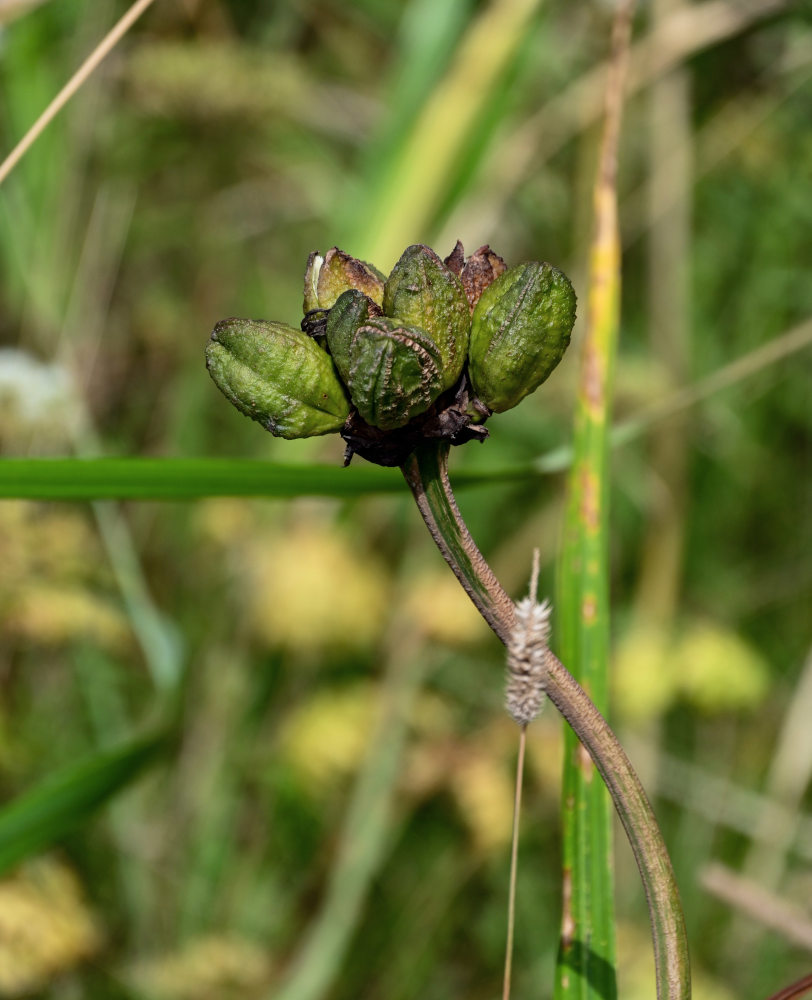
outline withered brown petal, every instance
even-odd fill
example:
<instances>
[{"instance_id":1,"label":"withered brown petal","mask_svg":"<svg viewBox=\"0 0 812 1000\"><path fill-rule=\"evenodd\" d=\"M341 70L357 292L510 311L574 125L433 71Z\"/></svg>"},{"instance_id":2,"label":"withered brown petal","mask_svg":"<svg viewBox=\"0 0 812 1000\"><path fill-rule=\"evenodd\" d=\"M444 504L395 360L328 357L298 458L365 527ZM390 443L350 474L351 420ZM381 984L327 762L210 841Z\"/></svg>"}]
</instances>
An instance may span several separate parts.
<instances>
[{"instance_id":1,"label":"withered brown petal","mask_svg":"<svg viewBox=\"0 0 812 1000\"><path fill-rule=\"evenodd\" d=\"M464 263L464 247L460 240L457 240L452 252L444 259L444 263L455 275L460 276Z\"/></svg>"},{"instance_id":2,"label":"withered brown petal","mask_svg":"<svg viewBox=\"0 0 812 1000\"><path fill-rule=\"evenodd\" d=\"M468 258L461 270L460 276L472 313L483 291L497 279L506 269L505 261L487 245L483 245Z\"/></svg>"}]
</instances>

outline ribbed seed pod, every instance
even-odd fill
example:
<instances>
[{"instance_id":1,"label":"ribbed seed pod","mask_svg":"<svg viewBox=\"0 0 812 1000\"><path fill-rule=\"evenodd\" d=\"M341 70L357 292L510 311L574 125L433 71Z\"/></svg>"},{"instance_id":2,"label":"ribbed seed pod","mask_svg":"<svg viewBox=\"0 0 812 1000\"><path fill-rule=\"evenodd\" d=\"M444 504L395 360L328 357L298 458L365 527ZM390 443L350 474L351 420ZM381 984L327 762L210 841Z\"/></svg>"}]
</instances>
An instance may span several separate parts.
<instances>
[{"instance_id":1,"label":"ribbed seed pod","mask_svg":"<svg viewBox=\"0 0 812 1000\"><path fill-rule=\"evenodd\" d=\"M386 281L383 299L384 314L407 326L422 329L433 339L439 351L442 364L442 390L451 387L459 378L466 358L471 317L467 299L461 281L430 248L422 245L412 245L404 252Z\"/></svg>"},{"instance_id":2,"label":"ribbed seed pod","mask_svg":"<svg viewBox=\"0 0 812 1000\"><path fill-rule=\"evenodd\" d=\"M356 331L372 317L379 316L382 310L364 294L357 290L350 290L343 293L328 313L326 328L327 344L340 376L346 385L349 385L349 375L351 363L351 347Z\"/></svg>"},{"instance_id":3,"label":"ribbed seed pod","mask_svg":"<svg viewBox=\"0 0 812 1000\"><path fill-rule=\"evenodd\" d=\"M569 280L561 271L547 263L529 262L509 269L484 290L473 313L469 353L469 371L473 388L480 400L492 411L502 412L511 408L536 389L549 375L561 359L568 345L575 318L575 293Z\"/></svg>"},{"instance_id":4,"label":"ribbed seed pod","mask_svg":"<svg viewBox=\"0 0 812 1000\"><path fill-rule=\"evenodd\" d=\"M443 388L441 378L442 362L434 341L421 329L405 326L387 317L374 317L357 327L348 339L338 336L335 325L328 320L328 342L350 393L351 399L363 419L369 424L384 430L393 430L403 426L430 407Z\"/></svg>"},{"instance_id":5,"label":"ribbed seed pod","mask_svg":"<svg viewBox=\"0 0 812 1000\"><path fill-rule=\"evenodd\" d=\"M330 309L342 294L350 289L358 289L380 305L383 299L384 289L384 276L370 264L354 258L334 246L323 258L318 252L312 252L308 259L304 282L304 313L310 312L315 309Z\"/></svg>"},{"instance_id":6,"label":"ribbed seed pod","mask_svg":"<svg viewBox=\"0 0 812 1000\"><path fill-rule=\"evenodd\" d=\"M349 414L349 401L330 356L303 332L280 323L235 318L221 321L215 327L206 351L207 367L217 386L240 411L260 423L275 436L292 439L324 434L340 430Z\"/></svg>"}]
</instances>

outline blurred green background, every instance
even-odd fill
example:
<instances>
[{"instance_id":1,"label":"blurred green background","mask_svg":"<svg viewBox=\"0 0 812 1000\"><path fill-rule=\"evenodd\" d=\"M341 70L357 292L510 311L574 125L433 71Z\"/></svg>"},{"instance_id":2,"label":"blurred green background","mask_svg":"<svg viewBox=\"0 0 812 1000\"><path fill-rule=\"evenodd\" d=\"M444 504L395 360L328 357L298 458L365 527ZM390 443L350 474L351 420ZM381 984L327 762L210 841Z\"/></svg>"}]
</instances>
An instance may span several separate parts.
<instances>
[{"instance_id":1,"label":"blurred green background","mask_svg":"<svg viewBox=\"0 0 812 1000\"><path fill-rule=\"evenodd\" d=\"M99 780L116 800L94 816L86 771L43 793L20 866L7 859L0 887L0 997L393 999L495 997L501 988L515 731L501 711L502 652L441 561L404 491L348 501L207 499L193 504L0 503L0 788L5 803L75 763L110 761L109 748L131 747ZM487 241L510 262L544 258L567 270L581 294L580 318L570 355L540 392L490 423L491 440L454 450L451 471L529 465L569 444L582 322L591 194L612 5L523 0L290 0L158 0L0 188L0 445L6 456L248 457L303 464L342 462L338 437L278 442L233 410L206 377L202 350L214 322L231 314L298 323L306 255L337 245L388 270L407 243L427 242L445 256L459 236L469 253ZM636 435L613 451L614 722L655 803L681 886L692 943L698 1000L761 999L812 966L812 615L811 395L812 289L812 21L792 3L652 0L637 13L618 192L624 245L623 311L615 406L618 421L635 420ZM551 996L560 906L560 722L551 709L529 730L529 769L521 844L514 996ZM0 142L8 151L125 7L123 3L0 1ZM462 513L508 591L525 591L534 545L542 550L542 593L553 593L564 477L554 472L460 491ZM621 998L643 1000L653 993L646 906L623 835L616 841ZM156 731L171 735L155 749L126 742ZM10 843L8 810L0 810L0 848ZM53 813L69 800L76 812L61 828Z\"/></svg>"}]
</instances>

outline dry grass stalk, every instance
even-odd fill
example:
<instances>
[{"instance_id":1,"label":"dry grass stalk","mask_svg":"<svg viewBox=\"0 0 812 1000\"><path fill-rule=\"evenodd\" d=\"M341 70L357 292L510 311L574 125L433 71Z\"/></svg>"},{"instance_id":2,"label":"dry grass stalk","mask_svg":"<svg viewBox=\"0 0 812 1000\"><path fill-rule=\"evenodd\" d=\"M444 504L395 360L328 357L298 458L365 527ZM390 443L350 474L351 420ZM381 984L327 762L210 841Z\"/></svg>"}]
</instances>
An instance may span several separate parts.
<instances>
[{"instance_id":1,"label":"dry grass stalk","mask_svg":"<svg viewBox=\"0 0 812 1000\"><path fill-rule=\"evenodd\" d=\"M503 986L503 1000L509 1000L511 983L513 941L514 937L518 842L527 725L539 714L544 702L551 606L546 600L539 605L537 598L539 567L539 550L535 548L528 596L515 605L515 623L507 642L507 664L506 711L521 727L516 775L509 889L507 936Z\"/></svg>"},{"instance_id":2,"label":"dry grass stalk","mask_svg":"<svg viewBox=\"0 0 812 1000\"><path fill-rule=\"evenodd\" d=\"M0 165L0 183L2 183L47 126L89 77L135 22L155 0L137 0L128 10L99 44L43 112L11 152Z\"/></svg>"}]
</instances>

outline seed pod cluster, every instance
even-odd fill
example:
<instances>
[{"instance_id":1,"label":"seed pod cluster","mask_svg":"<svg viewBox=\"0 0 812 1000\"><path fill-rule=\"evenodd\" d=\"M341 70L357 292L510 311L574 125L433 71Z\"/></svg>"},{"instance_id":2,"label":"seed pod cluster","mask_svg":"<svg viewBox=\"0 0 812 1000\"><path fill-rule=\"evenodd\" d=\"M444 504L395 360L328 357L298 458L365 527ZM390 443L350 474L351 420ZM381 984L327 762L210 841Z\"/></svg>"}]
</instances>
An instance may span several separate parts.
<instances>
[{"instance_id":1,"label":"seed pod cluster","mask_svg":"<svg viewBox=\"0 0 812 1000\"><path fill-rule=\"evenodd\" d=\"M302 330L271 322L233 319L217 324L207 350L207 366L217 385L238 409L255 419L275 435L292 438L340 431L353 449L382 464L391 464L427 437L445 437L455 443L488 434L480 425L490 413L508 410L547 379L567 348L575 314L575 295L567 278L552 265L533 262L509 268L487 245L466 259L460 243L444 262L428 247L414 244L405 251L388 277L335 247L323 255L311 253L305 273ZM351 442L375 440L375 447L366 451Z\"/></svg>"},{"instance_id":2,"label":"seed pod cluster","mask_svg":"<svg viewBox=\"0 0 812 1000\"><path fill-rule=\"evenodd\" d=\"M338 299L327 320L327 344L350 393L352 402L366 423L385 431L402 428L417 416L426 412L444 391L451 388L460 378L466 359L470 321L468 304L461 281L429 247L415 245L406 249L383 286L382 315L374 316L376 304L357 289L345 291Z\"/></svg>"}]
</instances>

